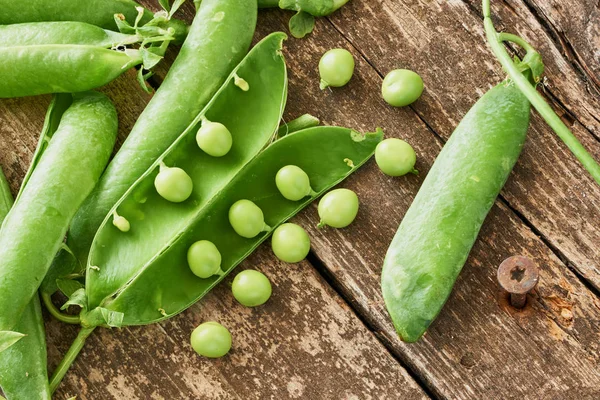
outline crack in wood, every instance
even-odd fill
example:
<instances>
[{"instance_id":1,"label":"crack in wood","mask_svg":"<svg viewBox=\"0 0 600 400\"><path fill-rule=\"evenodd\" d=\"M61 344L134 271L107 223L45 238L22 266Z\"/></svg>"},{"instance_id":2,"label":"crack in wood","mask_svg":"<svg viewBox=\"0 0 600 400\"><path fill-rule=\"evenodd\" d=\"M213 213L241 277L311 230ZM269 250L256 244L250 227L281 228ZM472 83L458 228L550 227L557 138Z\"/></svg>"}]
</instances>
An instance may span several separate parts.
<instances>
[{"instance_id":1,"label":"crack in wood","mask_svg":"<svg viewBox=\"0 0 600 400\"><path fill-rule=\"evenodd\" d=\"M402 357L401 353L394 351L393 347L389 341L385 339L385 335L376 328L374 323L367 318L370 313L358 304L348 300L352 298L340 283L314 251L311 250L306 259L347 306L382 345L386 350L407 372L414 381L419 385L426 395L435 400L441 400L443 396L432 383L425 379L419 373L418 369L413 365Z\"/></svg>"}]
</instances>

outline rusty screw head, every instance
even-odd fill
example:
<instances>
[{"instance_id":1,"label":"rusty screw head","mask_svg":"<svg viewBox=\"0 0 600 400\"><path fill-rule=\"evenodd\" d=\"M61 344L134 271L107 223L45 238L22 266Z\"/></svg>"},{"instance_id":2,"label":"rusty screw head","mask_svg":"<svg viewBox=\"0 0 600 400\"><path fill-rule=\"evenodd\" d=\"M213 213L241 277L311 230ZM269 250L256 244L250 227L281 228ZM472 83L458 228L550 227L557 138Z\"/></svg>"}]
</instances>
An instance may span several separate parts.
<instances>
[{"instance_id":1,"label":"rusty screw head","mask_svg":"<svg viewBox=\"0 0 600 400\"><path fill-rule=\"evenodd\" d=\"M539 272L535 263L527 257L519 256L513 256L503 261L499 267L497 275L498 281L501 287L510 294L510 302L513 307L518 308L522 308L525 306L527 295L537 284L539 279Z\"/></svg>"}]
</instances>

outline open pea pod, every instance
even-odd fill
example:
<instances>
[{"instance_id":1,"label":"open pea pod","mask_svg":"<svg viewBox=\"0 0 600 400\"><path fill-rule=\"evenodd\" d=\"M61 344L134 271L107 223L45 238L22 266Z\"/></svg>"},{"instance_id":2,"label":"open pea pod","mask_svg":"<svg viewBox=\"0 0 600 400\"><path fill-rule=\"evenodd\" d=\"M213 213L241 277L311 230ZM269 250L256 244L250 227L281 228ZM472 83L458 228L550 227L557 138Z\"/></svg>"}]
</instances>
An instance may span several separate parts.
<instances>
[{"instance_id":1,"label":"open pea pod","mask_svg":"<svg viewBox=\"0 0 600 400\"><path fill-rule=\"evenodd\" d=\"M112 223L113 215L109 214L102 225L96 243L111 242L118 243L119 249L102 251L90 256L91 261L86 278L88 309L100 306L126 287L151 264L152 259L169 247L173 241L185 231L210 200L252 159L271 141L277 131L287 96L287 71L281 49L285 34L273 33L261 41L234 71L223 86L194 121L172 145L125 194L113 209L130 222L131 228L129 232L120 232ZM183 169L194 181L193 193L188 200L182 203L171 203L158 195L154 187L154 182L161 163ZM224 157L212 157L202 151L196 143L196 132L207 120L224 124L231 133L233 144L231 149Z\"/></svg>"},{"instance_id":2,"label":"open pea pod","mask_svg":"<svg viewBox=\"0 0 600 400\"><path fill-rule=\"evenodd\" d=\"M170 317L184 310L204 296L229 272L257 248L271 233L266 231L251 239L244 238L235 233L228 220L228 210L236 200L248 199L256 203L264 212L266 224L276 227L297 213L326 191L347 177L370 158L383 135L382 131L362 135L349 129L336 127L315 127L296 132L274 142L241 170L230 183L217 189L211 185L210 199L200 198L187 204L168 204L150 187L155 174L154 170L140 180L136 186L143 191L144 203L136 202L136 187L117 206L133 220L136 212L146 218L133 221L131 235L120 232L107 219L95 238L90 257L90 266L99 267L88 269L87 291L91 306L101 306L111 311L124 314L123 325L146 324ZM222 268L225 274L205 279L198 278L190 271L186 256L189 247L198 240L208 240L214 243L222 254ZM308 174L315 194L297 202L286 200L275 186L275 175L280 168L288 164L297 165ZM145 265L128 274L126 279L121 278L117 288L115 277L121 276L121 270L139 264L140 255L148 251L145 240L153 242L162 241L163 246L144 258L148 260ZM219 170L206 171L194 177L196 187L204 188L203 181ZM169 230L170 237L165 237L164 226L173 224L173 219L178 219L178 232ZM189 154L187 150L176 155L187 165ZM165 161L178 161L174 154L169 154Z\"/></svg>"}]
</instances>

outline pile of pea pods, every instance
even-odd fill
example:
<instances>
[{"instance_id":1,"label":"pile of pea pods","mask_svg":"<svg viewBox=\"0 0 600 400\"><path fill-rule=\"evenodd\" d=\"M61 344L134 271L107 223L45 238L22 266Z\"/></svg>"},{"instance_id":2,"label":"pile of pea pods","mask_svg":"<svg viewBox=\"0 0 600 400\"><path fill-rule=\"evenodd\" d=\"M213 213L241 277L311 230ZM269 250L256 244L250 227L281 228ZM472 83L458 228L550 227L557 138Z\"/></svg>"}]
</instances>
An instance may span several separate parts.
<instances>
[{"instance_id":1,"label":"pile of pea pods","mask_svg":"<svg viewBox=\"0 0 600 400\"><path fill-rule=\"evenodd\" d=\"M287 99L287 71L282 48L286 35L275 31L250 49L259 8L276 6L296 11L289 28L298 38L313 30L314 18L332 13L347 1L202 0L191 27L172 17L184 1L159 1L164 10L154 14L130 0L33 0L27 5L0 1L0 72L5 78L0 85L0 98L53 94L36 150L14 204L9 186L0 170L0 310L0 386L6 399L50 399L94 328L151 324L177 315L201 299L270 236L274 255L288 263L301 262L310 252L310 237L302 227L286 221L323 194L319 206L320 226L347 227L356 217L360 203L355 193L346 189L330 190L375 155L384 172L395 176L414 171L415 153L404 141L383 138L383 131L362 134L348 128L320 126L318 119L307 114L280 126ZM171 43L181 44L177 58L117 153L111 158L118 128L117 110L106 96L95 90L131 68L136 68L142 88L148 90L145 80ZM39 298L52 316L65 323L80 325L80 333L48 380L45 338ZM230 332L219 323L209 320L190 333L192 347L199 355L212 358L225 356L233 344ZM273 291L269 279L258 271L246 270L234 277L232 295L244 306L255 307L267 302ZM324 56L319 67L322 88L343 86L350 80L355 64L349 52L337 48ZM54 302L64 299L60 309Z\"/></svg>"}]
</instances>

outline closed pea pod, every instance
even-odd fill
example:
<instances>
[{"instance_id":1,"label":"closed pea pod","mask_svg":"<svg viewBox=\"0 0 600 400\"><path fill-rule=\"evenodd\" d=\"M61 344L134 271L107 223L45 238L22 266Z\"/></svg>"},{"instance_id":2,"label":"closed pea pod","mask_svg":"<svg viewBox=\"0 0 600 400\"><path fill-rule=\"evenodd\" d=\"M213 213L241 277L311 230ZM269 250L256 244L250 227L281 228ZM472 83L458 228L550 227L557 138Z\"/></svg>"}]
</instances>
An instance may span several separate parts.
<instances>
[{"instance_id":1,"label":"closed pea pod","mask_svg":"<svg viewBox=\"0 0 600 400\"><path fill-rule=\"evenodd\" d=\"M98 228L112 207L127 190L190 125L221 86L229 74L244 56L250 44L255 29L257 9L255 0L203 0L200 6L185 42L162 84L144 110L124 143L109 165L100 182L75 217L71 226L67 242L81 265L85 265L92 240ZM52 271L45 283L45 291L53 292L56 288L53 283L56 277L70 273L77 265L69 254L62 252L54 263Z\"/></svg>"},{"instance_id":2,"label":"closed pea pod","mask_svg":"<svg viewBox=\"0 0 600 400\"><path fill-rule=\"evenodd\" d=\"M115 108L104 95L92 91L65 96L72 100L61 115L59 124L51 135L48 146L36 162L36 167L27 177L26 184L0 230L0 281L4 292L0 299L0 305L3 311L0 315L0 331L13 330L26 306L33 297L51 262L61 245L69 223L76 210L94 186L107 162L116 138L117 120ZM22 251L33 244L36 251Z\"/></svg>"},{"instance_id":3,"label":"closed pea pod","mask_svg":"<svg viewBox=\"0 0 600 400\"><path fill-rule=\"evenodd\" d=\"M512 82L505 81L490 90L473 106L460 123L440 153L403 220L388 250L384 263L381 280L384 300L400 338L409 343L419 339L443 307L476 239L483 222L511 171L522 149L529 123L530 104Z\"/></svg>"},{"instance_id":4,"label":"closed pea pod","mask_svg":"<svg viewBox=\"0 0 600 400\"><path fill-rule=\"evenodd\" d=\"M0 25L36 22L65 21L74 21L83 22L114 31L119 30L115 20L115 14L121 14L129 24L133 25L138 16L140 5L131 0L22 0L0 0ZM164 29L173 28L178 41L182 41L187 33L187 27L182 21L174 20L157 22L158 26ZM155 15L144 8L140 23L145 24L153 20Z\"/></svg>"},{"instance_id":5,"label":"closed pea pod","mask_svg":"<svg viewBox=\"0 0 600 400\"><path fill-rule=\"evenodd\" d=\"M26 335L14 345L0 353L0 387L8 400L30 399L51 400L46 365L46 348L45 335L39 298L35 296L27 306L15 330ZM0 168L0 226L13 203L12 196L4 175Z\"/></svg>"}]
</instances>

